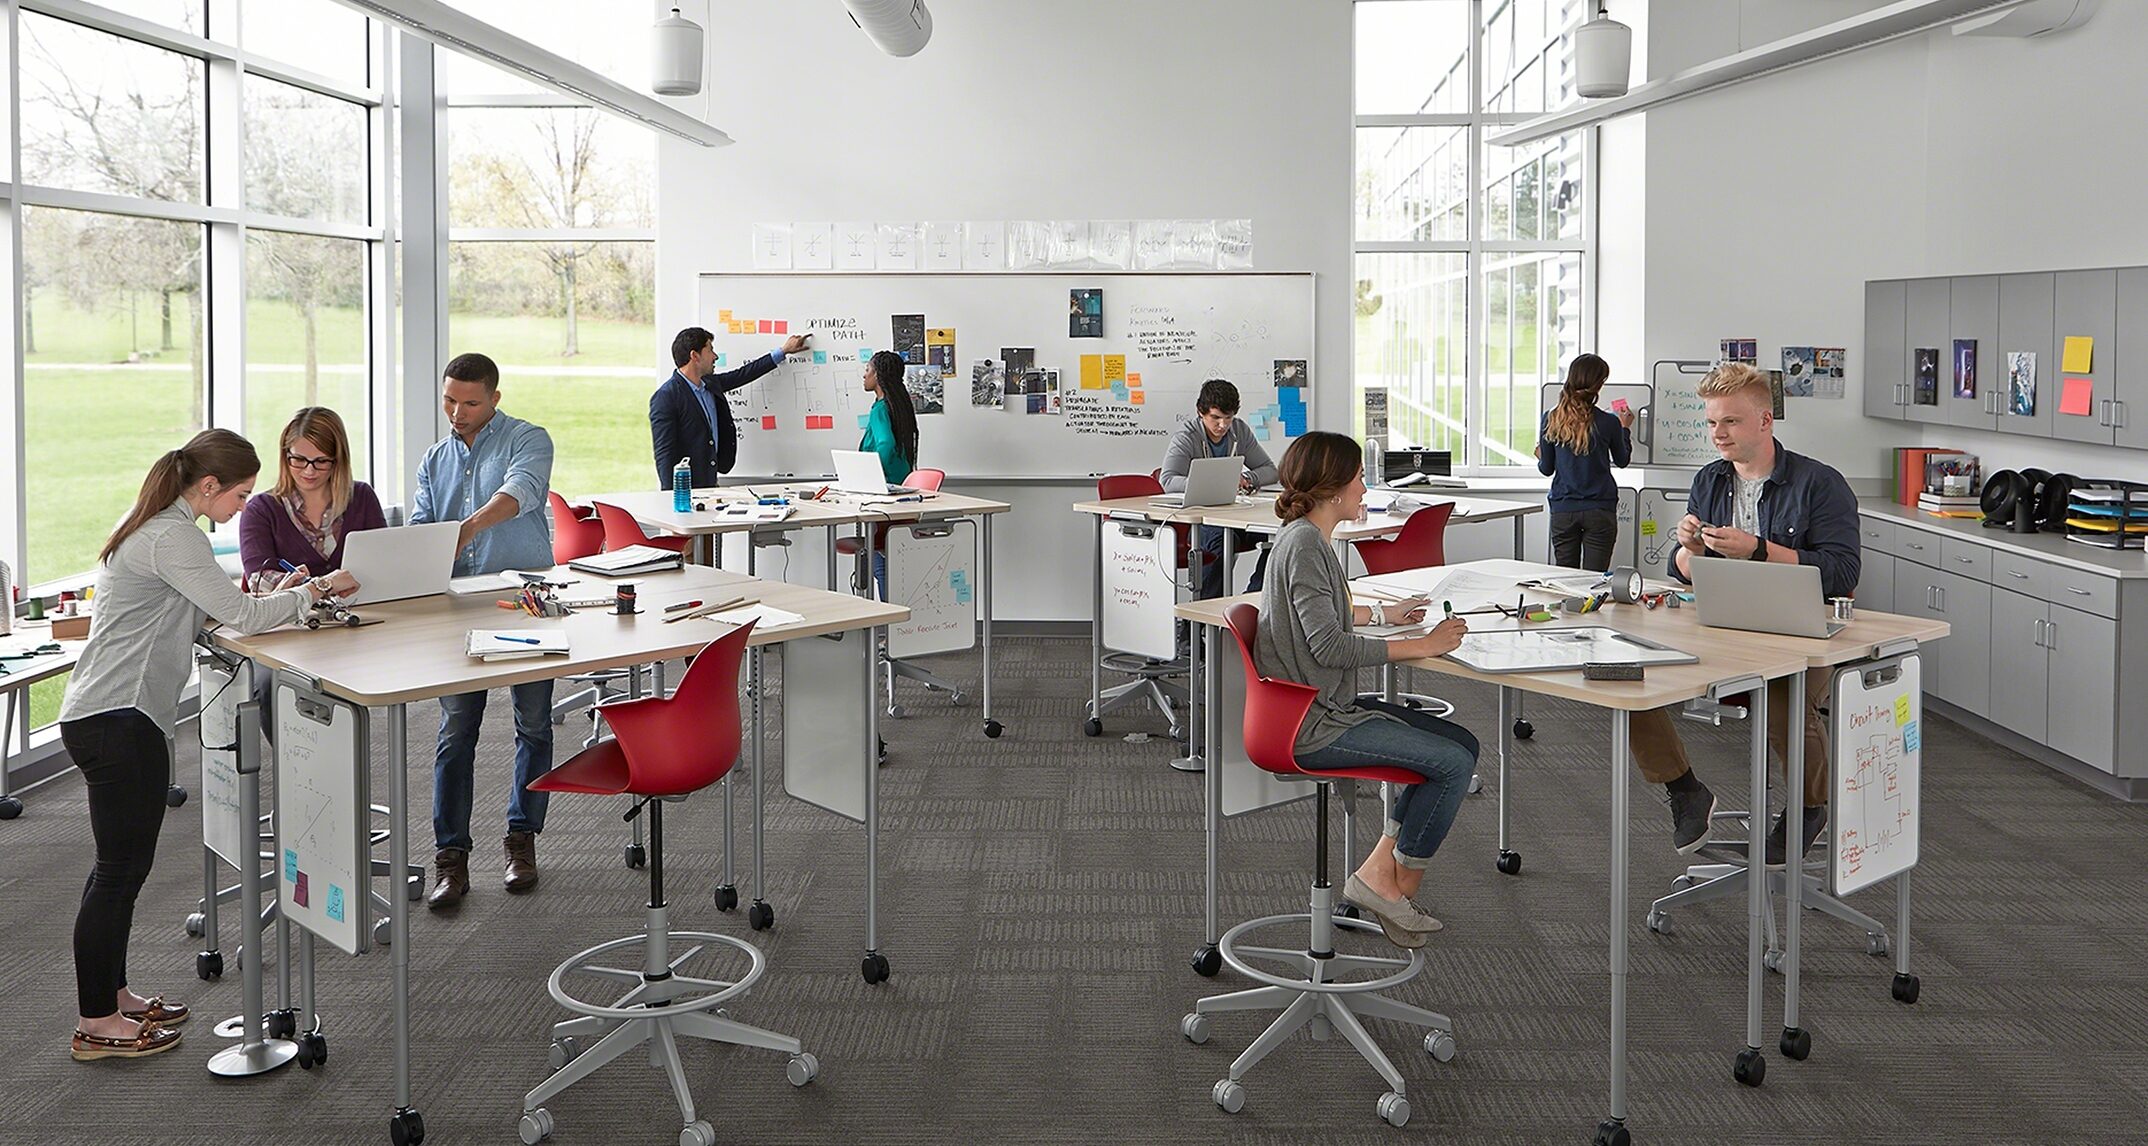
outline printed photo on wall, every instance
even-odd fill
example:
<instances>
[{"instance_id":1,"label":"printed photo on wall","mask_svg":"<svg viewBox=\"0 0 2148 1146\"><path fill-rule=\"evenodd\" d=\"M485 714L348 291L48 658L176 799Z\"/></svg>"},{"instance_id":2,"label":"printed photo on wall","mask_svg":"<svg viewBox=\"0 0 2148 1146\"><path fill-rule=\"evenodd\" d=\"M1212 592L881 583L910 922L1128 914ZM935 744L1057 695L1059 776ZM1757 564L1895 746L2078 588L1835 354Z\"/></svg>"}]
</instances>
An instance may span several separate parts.
<instances>
[{"instance_id":1,"label":"printed photo on wall","mask_svg":"<svg viewBox=\"0 0 2148 1146\"><path fill-rule=\"evenodd\" d=\"M1102 290L1094 288L1070 289L1069 336L1073 338L1103 338L1102 303Z\"/></svg>"},{"instance_id":2,"label":"printed photo on wall","mask_svg":"<svg viewBox=\"0 0 2148 1146\"><path fill-rule=\"evenodd\" d=\"M2037 370L2035 352L2007 352L2009 396L2008 407L2010 414L2032 416L2036 413L2037 389Z\"/></svg>"},{"instance_id":3,"label":"printed photo on wall","mask_svg":"<svg viewBox=\"0 0 2148 1146\"><path fill-rule=\"evenodd\" d=\"M955 333L954 328L933 328L926 331L927 362L938 369L943 379L952 380L957 377L958 365L956 356Z\"/></svg>"},{"instance_id":4,"label":"printed photo on wall","mask_svg":"<svg viewBox=\"0 0 2148 1146\"><path fill-rule=\"evenodd\" d=\"M1846 350L1842 348L1815 347L1813 397L1839 400L1845 397L1845 378Z\"/></svg>"},{"instance_id":5,"label":"printed photo on wall","mask_svg":"<svg viewBox=\"0 0 2148 1146\"><path fill-rule=\"evenodd\" d=\"M1785 399L1786 393L1786 383L1784 372L1779 370L1767 370L1771 393L1772 415L1775 420L1784 420L1786 415Z\"/></svg>"},{"instance_id":6,"label":"printed photo on wall","mask_svg":"<svg viewBox=\"0 0 2148 1146\"><path fill-rule=\"evenodd\" d=\"M1002 366L988 359L973 363L971 401L974 408L1003 408L1006 380Z\"/></svg>"},{"instance_id":7,"label":"printed photo on wall","mask_svg":"<svg viewBox=\"0 0 2148 1146\"><path fill-rule=\"evenodd\" d=\"M1029 368L1022 373L1027 414L1061 414L1058 371Z\"/></svg>"},{"instance_id":8,"label":"printed photo on wall","mask_svg":"<svg viewBox=\"0 0 2148 1146\"><path fill-rule=\"evenodd\" d=\"M1954 397L1959 398L1975 398L1977 393L1976 372L1977 342L1972 339L1955 339L1953 343L1953 371Z\"/></svg>"},{"instance_id":9,"label":"printed photo on wall","mask_svg":"<svg viewBox=\"0 0 2148 1146\"><path fill-rule=\"evenodd\" d=\"M1938 402L1938 370L1939 352L1937 348L1915 348L1913 352L1913 404L1936 406Z\"/></svg>"},{"instance_id":10,"label":"printed photo on wall","mask_svg":"<svg viewBox=\"0 0 2148 1146\"><path fill-rule=\"evenodd\" d=\"M1785 346L1781 352L1782 372L1784 379L1786 397L1814 397L1813 379L1816 369L1816 349L1809 346Z\"/></svg>"},{"instance_id":11,"label":"printed photo on wall","mask_svg":"<svg viewBox=\"0 0 2148 1146\"><path fill-rule=\"evenodd\" d=\"M1307 360L1273 360L1273 383L1279 389L1304 387L1307 380Z\"/></svg>"},{"instance_id":12,"label":"printed photo on wall","mask_svg":"<svg viewBox=\"0 0 2148 1146\"><path fill-rule=\"evenodd\" d=\"M1741 363L1749 365L1757 365L1757 339L1724 339L1719 341L1719 361L1727 363Z\"/></svg>"},{"instance_id":13,"label":"printed photo on wall","mask_svg":"<svg viewBox=\"0 0 2148 1146\"><path fill-rule=\"evenodd\" d=\"M912 399L915 414L920 415L945 413L945 383L938 368L929 364L906 367L905 383Z\"/></svg>"},{"instance_id":14,"label":"printed photo on wall","mask_svg":"<svg viewBox=\"0 0 2148 1146\"><path fill-rule=\"evenodd\" d=\"M921 365L926 363L926 337L925 318L922 314L898 315L891 316L892 332L891 349L903 358L907 365Z\"/></svg>"},{"instance_id":15,"label":"printed photo on wall","mask_svg":"<svg viewBox=\"0 0 2148 1146\"><path fill-rule=\"evenodd\" d=\"M1026 409L1026 377L1034 362L1034 348L1007 347L1002 349L1002 361L1004 366L1005 394L1008 405L1017 410Z\"/></svg>"}]
</instances>

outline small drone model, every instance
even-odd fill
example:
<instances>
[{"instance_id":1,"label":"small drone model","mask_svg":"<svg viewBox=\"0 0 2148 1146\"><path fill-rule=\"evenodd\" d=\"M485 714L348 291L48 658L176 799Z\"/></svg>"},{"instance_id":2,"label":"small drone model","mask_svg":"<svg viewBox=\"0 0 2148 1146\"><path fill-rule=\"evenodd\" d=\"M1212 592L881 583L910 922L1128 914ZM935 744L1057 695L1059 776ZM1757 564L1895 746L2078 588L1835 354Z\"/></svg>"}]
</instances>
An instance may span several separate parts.
<instances>
[{"instance_id":1,"label":"small drone model","mask_svg":"<svg viewBox=\"0 0 2148 1146\"><path fill-rule=\"evenodd\" d=\"M322 598L314 603L304 621L305 626L310 630L317 630L325 624L332 626L337 625L355 628L365 623L359 615L354 612L339 597L330 596Z\"/></svg>"}]
</instances>

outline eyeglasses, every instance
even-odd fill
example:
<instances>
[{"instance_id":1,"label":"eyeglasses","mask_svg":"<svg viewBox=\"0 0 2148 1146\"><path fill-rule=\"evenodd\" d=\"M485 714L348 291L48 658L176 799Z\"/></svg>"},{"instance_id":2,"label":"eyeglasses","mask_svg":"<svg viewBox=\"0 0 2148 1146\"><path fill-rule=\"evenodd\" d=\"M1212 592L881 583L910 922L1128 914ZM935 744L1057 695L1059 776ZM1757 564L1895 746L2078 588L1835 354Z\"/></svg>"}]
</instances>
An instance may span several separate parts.
<instances>
[{"instance_id":1,"label":"eyeglasses","mask_svg":"<svg viewBox=\"0 0 2148 1146\"><path fill-rule=\"evenodd\" d=\"M336 459L331 457L321 457L309 458L294 454L285 454L285 460L293 469L329 470L336 464Z\"/></svg>"}]
</instances>

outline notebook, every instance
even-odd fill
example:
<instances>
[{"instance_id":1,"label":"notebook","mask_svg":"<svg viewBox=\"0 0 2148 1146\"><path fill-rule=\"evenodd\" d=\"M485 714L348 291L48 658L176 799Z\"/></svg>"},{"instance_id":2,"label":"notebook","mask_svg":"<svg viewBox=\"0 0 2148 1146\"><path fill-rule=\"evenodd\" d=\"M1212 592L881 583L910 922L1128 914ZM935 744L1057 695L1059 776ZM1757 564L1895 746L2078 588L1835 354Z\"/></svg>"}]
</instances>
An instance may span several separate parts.
<instances>
[{"instance_id":1,"label":"notebook","mask_svg":"<svg viewBox=\"0 0 2148 1146\"><path fill-rule=\"evenodd\" d=\"M567 567L581 572L614 577L682 568L684 555L676 551L645 545L636 545L609 551L570 561Z\"/></svg>"},{"instance_id":2,"label":"notebook","mask_svg":"<svg viewBox=\"0 0 2148 1146\"><path fill-rule=\"evenodd\" d=\"M466 654L486 662L536 658L548 655L566 655L570 650L569 635L561 630L533 629L499 630L472 629L466 634Z\"/></svg>"}]
</instances>

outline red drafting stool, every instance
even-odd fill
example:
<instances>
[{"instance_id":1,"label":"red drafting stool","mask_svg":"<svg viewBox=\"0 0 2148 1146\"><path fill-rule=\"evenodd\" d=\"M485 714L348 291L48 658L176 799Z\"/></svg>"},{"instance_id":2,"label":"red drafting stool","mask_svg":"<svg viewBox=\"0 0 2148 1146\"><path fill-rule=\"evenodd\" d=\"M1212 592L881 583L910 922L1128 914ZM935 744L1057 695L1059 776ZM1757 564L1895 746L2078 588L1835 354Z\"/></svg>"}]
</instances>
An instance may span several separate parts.
<instances>
[{"instance_id":1,"label":"red drafting stool","mask_svg":"<svg viewBox=\"0 0 2148 1146\"><path fill-rule=\"evenodd\" d=\"M604 527L591 506L571 504L556 491L548 491L548 500L553 528L552 550L555 563L561 565L602 552L604 546ZM552 708L552 723L561 725L570 714L586 705L600 705L622 695L615 686L632 675L629 670L608 670L566 677L567 683L587 686L556 700ZM583 741L584 749L593 746L598 741L598 726L592 711L591 729Z\"/></svg>"},{"instance_id":2,"label":"red drafting stool","mask_svg":"<svg viewBox=\"0 0 2148 1146\"><path fill-rule=\"evenodd\" d=\"M1404 1079L1366 1031L1361 1018L1382 1018L1430 1028L1422 1045L1439 1062L1449 1061L1457 1051L1450 1018L1377 993L1414 979L1424 968L1422 951L1412 950L1405 959L1337 954L1332 941L1336 927L1380 934L1377 922L1334 916L1335 894L1328 880L1328 787L1342 784L1341 799L1351 801L1357 780L1397 784L1418 784L1422 777L1407 769L1375 766L1311 772L1298 767L1292 746L1318 691L1305 685L1260 676L1252 654L1259 617L1256 607L1243 603L1231 607L1226 617L1243 659L1246 683L1243 740L1250 761L1267 772L1316 784L1316 869L1308 912L1265 916L1229 928L1217 945L1223 959L1235 970L1265 986L1200 999L1181 1022L1181 1033L1192 1043L1207 1041L1209 1016L1220 1012L1281 1009L1281 1013L1230 1066L1228 1076L1214 1084L1212 1098L1225 1112L1238 1113L1246 1100L1241 1078L1300 1028L1310 1025L1316 1041L1338 1031L1392 1088L1377 1100L1376 1112L1391 1125L1402 1127L1410 1117ZM1248 932L1281 924L1308 925L1309 941L1303 950L1241 946ZM1248 960L1284 965L1289 972L1280 974L1257 967ZM1344 978L1355 971L1368 977Z\"/></svg>"},{"instance_id":3,"label":"red drafting stool","mask_svg":"<svg viewBox=\"0 0 2148 1146\"><path fill-rule=\"evenodd\" d=\"M896 698L896 678L901 677L916 680L930 691L947 693L954 704L961 704L965 699L964 691L918 665L887 657L883 647L882 658L889 668L887 675L887 715L898 720L907 714ZM859 538L855 535L836 539L836 553L853 558L853 591L859 595L877 599L881 595L877 582L872 576L869 562L857 559L863 551ZM923 492L937 492L942 488L946 475L943 469L916 468L899 484ZM872 552L877 555L885 555L889 524L880 524L873 529Z\"/></svg>"},{"instance_id":4,"label":"red drafting stool","mask_svg":"<svg viewBox=\"0 0 2148 1146\"><path fill-rule=\"evenodd\" d=\"M615 736L579 753L529 785L533 791L632 796L649 821L649 891L644 932L589 947L557 967L546 984L554 1001L581 1016L552 1025L551 1076L526 1095L518 1129L522 1142L533 1145L550 1136L556 1123L541 1104L631 1050L649 1043L653 1063L666 1074L686 1122L679 1140L685 1146L713 1146L716 1139L710 1122L698 1120L677 1044L680 1037L787 1052L786 1076L794 1086L805 1086L817 1075L818 1063L795 1038L741 1023L712 1011L748 993L767 969L763 955L752 945L726 935L669 930L664 892L663 802L696 792L726 777L740 756L742 720L739 699L740 666L754 624L748 622L710 644L695 657L673 697L643 699L603 707L602 714ZM746 971L735 980L697 978L678 973L681 966L710 946L733 949L750 960ZM631 987L607 1005L569 995L562 983L576 974ZM608 953L639 945L644 953L639 973L605 965ZM675 939L693 944L675 957L670 950Z\"/></svg>"},{"instance_id":5,"label":"red drafting stool","mask_svg":"<svg viewBox=\"0 0 2148 1146\"><path fill-rule=\"evenodd\" d=\"M1094 691L1084 729L1085 736L1100 736L1103 731L1102 716L1147 698L1167 718L1172 738L1181 739L1185 734L1178 712L1188 704L1187 685L1181 682L1189 670L1184 661L1158 661L1138 654L1106 651L1097 659L1098 668L1135 678L1124 684ZM1159 496L1164 492L1160 482L1153 474L1113 474L1098 480L1098 498L1104 500ZM1175 571L1185 571L1197 583L1198 567L1205 562L1205 553L1191 545L1191 524L1173 522Z\"/></svg>"},{"instance_id":6,"label":"red drafting stool","mask_svg":"<svg viewBox=\"0 0 2148 1146\"><path fill-rule=\"evenodd\" d=\"M1445 565L1444 532L1453 511L1453 502L1430 504L1413 512L1405 520L1402 530L1391 539L1368 539L1354 542L1354 548L1369 574L1380 575ZM1448 700L1424 694L1399 693L1396 698L1409 707L1425 709L1440 717L1450 717L1455 707Z\"/></svg>"}]
</instances>

